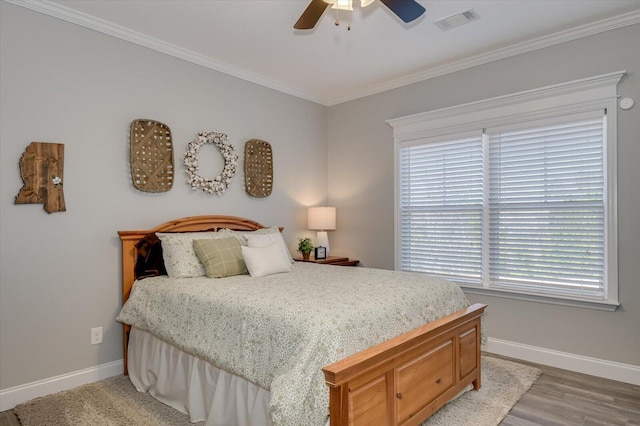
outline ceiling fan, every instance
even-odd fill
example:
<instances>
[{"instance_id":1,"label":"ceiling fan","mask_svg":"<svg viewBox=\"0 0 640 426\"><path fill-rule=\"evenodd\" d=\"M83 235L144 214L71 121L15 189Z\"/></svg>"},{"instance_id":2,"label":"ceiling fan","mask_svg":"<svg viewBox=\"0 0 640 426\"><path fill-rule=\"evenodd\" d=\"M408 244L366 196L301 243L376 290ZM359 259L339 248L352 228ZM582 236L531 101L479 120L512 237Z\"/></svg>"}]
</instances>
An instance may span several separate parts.
<instances>
[{"instance_id":1,"label":"ceiling fan","mask_svg":"<svg viewBox=\"0 0 640 426\"><path fill-rule=\"evenodd\" d=\"M352 10L352 0L312 0L293 27L296 29L311 29L315 26L327 7L331 4L333 9ZM379 0L403 21L407 23L416 19L425 12L425 8L414 0ZM365 8L375 0L361 0L361 6Z\"/></svg>"}]
</instances>

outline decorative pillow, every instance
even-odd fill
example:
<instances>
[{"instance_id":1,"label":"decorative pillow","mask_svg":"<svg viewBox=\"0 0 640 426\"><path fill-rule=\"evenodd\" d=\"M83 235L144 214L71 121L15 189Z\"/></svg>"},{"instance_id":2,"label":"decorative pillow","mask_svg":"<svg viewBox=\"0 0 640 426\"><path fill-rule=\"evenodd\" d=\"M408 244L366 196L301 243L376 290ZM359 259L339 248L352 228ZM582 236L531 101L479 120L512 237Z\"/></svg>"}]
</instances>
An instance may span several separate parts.
<instances>
[{"instance_id":1,"label":"decorative pillow","mask_svg":"<svg viewBox=\"0 0 640 426\"><path fill-rule=\"evenodd\" d=\"M242 254L247 268L251 277L258 277L280 273L290 272L291 268L291 263L283 256L279 247L275 243L264 247L253 247L241 246Z\"/></svg>"},{"instance_id":2,"label":"decorative pillow","mask_svg":"<svg viewBox=\"0 0 640 426\"><path fill-rule=\"evenodd\" d=\"M261 234L247 235L246 238L247 242L246 246L254 248L266 247L272 245L273 245L287 263L291 263L289 255L283 239L281 235L270 233L272 234Z\"/></svg>"},{"instance_id":3,"label":"decorative pillow","mask_svg":"<svg viewBox=\"0 0 640 426\"><path fill-rule=\"evenodd\" d=\"M187 232L183 233L155 233L161 241L164 263L169 277L182 278L204 276L205 271L193 248L193 239L202 239L228 238L228 235L221 235L215 232Z\"/></svg>"},{"instance_id":4,"label":"decorative pillow","mask_svg":"<svg viewBox=\"0 0 640 426\"><path fill-rule=\"evenodd\" d=\"M220 278L229 276L245 274L248 272L243 257L240 243L237 238L231 237L219 239L201 239L193 240L193 247L198 257L204 266L206 272L206 276L210 278Z\"/></svg>"},{"instance_id":5,"label":"decorative pillow","mask_svg":"<svg viewBox=\"0 0 640 426\"><path fill-rule=\"evenodd\" d=\"M246 245L256 247L264 246L267 238L279 248L284 256L287 258L290 263L294 262L280 231L276 225L269 228L265 228L253 231L235 231L227 229L224 229L219 232L221 232L234 235L239 239L242 245ZM253 238L254 240L253 246L249 244L249 240Z\"/></svg>"}]
</instances>

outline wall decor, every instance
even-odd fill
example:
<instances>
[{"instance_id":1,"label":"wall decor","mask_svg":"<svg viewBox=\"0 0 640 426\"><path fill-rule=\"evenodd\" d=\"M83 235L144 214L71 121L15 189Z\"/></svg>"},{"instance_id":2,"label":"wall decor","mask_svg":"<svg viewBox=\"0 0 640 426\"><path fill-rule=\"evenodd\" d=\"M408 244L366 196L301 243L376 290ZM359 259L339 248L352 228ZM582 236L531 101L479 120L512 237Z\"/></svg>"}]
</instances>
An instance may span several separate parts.
<instances>
[{"instance_id":1,"label":"wall decor","mask_svg":"<svg viewBox=\"0 0 640 426\"><path fill-rule=\"evenodd\" d=\"M130 162L132 183L135 188L144 192L156 193L169 191L172 187L174 179L174 158L171 132L168 126L160 122L148 119L138 119L133 121L130 126Z\"/></svg>"},{"instance_id":2,"label":"wall decor","mask_svg":"<svg viewBox=\"0 0 640 426\"><path fill-rule=\"evenodd\" d=\"M199 132L197 138L188 144L187 151L185 155L184 162L188 179L187 181L193 191L202 188L203 192L220 196L227 190L236 172L238 156L233 153L234 149L233 145L229 144L227 135L216 131L211 132ZM199 175L198 155L201 146L208 143L213 144L219 149L224 161L224 167L222 173L211 179L203 177Z\"/></svg>"},{"instance_id":3,"label":"wall decor","mask_svg":"<svg viewBox=\"0 0 640 426\"><path fill-rule=\"evenodd\" d=\"M273 185L273 158L271 145L265 141L257 139L251 139L245 143L245 161L244 166L246 191L251 196L259 198L267 197L271 194Z\"/></svg>"},{"instance_id":4,"label":"wall decor","mask_svg":"<svg viewBox=\"0 0 640 426\"><path fill-rule=\"evenodd\" d=\"M44 210L48 213L66 211L63 189L64 145L55 143L33 142L26 149L19 161L20 172L24 184L15 198L15 204L44 203Z\"/></svg>"}]
</instances>

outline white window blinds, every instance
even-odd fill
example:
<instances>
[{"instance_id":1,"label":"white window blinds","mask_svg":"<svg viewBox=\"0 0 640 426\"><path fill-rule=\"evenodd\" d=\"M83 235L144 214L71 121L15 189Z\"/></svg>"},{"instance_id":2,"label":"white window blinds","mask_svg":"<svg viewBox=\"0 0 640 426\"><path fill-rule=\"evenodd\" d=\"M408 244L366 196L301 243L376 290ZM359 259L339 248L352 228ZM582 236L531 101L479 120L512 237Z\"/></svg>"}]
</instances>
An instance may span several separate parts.
<instances>
[{"instance_id":1,"label":"white window blinds","mask_svg":"<svg viewBox=\"0 0 640 426\"><path fill-rule=\"evenodd\" d=\"M469 134L406 142L399 146L399 260L401 269L443 276L467 285L542 295L598 300L606 299L605 272L605 215L606 211L605 170L606 123L602 110L477 131Z\"/></svg>"},{"instance_id":2,"label":"white window blinds","mask_svg":"<svg viewBox=\"0 0 640 426\"><path fill-rule=\"evenodd\" d=\"M428 273L453 278L457 280L479 284L481 280L482 258L483 188L483 150L481 133L474 136L407 146L400 150L400 197L399 201L401 252L401 269Z\"/></svg>"},{"instance_id":3,"label":"white window blinds","mask_svg":"<svg viewBox=\"0 0 640 426\"><path fill-rule=\"evenodd\" d=\"M560 123L513 129L489 129L489 194L490 286L536 293L604 299L604 231L605 227L604 150L604 119L601 111L598 116L585 119L576 116L563 118Z\"/></svg>"}]
</instances>

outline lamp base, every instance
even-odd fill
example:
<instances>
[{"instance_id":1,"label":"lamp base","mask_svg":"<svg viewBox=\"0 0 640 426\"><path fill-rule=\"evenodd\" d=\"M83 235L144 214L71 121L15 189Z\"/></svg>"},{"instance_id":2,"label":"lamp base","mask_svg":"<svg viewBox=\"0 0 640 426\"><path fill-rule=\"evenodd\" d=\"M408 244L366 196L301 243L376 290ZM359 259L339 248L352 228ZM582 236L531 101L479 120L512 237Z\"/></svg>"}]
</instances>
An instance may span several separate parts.
<instances>
[{"instance_id":1,"label":"lamp base","mask_svg":"<svg viewBox=\"0 0 640 426\"><path fill-rule=\"evenodd\" d=\"M317 246L321 246L326 248L326 255L329 256L330 248L329 244L328 235L326 231L318 231L317 234Z\"/></svg>"}]
</instances>

